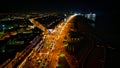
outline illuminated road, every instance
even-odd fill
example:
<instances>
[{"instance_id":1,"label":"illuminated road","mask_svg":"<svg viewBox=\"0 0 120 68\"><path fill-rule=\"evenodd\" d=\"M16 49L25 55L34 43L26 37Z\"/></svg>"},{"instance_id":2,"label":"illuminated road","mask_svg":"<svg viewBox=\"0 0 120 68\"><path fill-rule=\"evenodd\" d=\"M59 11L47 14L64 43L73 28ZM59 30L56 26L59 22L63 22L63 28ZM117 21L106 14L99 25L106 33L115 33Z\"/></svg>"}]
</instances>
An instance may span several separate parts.
<instances>
[{"instance_id":1,"label":"illuminated road","mask_svg":"<svg viewBox=\"0 0 120 68\"><path fill-rule=\"evenodd\" d=\"M24 60L18 67L19 68L29 68L27 67L33 68L31 67L38 68L44 67L47 68L56 68L56 64L57 65L60 53L63 51L64 47L63 41L65 36L69 30L70 24L74 19L76 16L77 15L71 15L73 16L69 17L67 21L61 22L61 24L58 24L55 28L54 30L53 28L53 32L49 34L45 34L42 41L37 44L37 45L32 51Z\"/></svg>"},{"instance_id":2,"label":"illuminated road","mask_svg":"<svg viewBox=\"0 0 120 68\"><path fill-rule=\"evenodd\" d=\"M58 28L55 29L56 31L54 35L55 37L55 42L54 43L56 44L53 52L51 52L49 59L50 59L49 63L47 67L48 68L56 68L56 66L58 62L60 53L63 52L64 48L64 43L63 42L64 38L68 32L69 30L70 25L71 27L71 22L72 22L75 16L71 16L66 22L61 23L60 27L59 25ZM56 36L57 36L57 37L56 38Z\"/></svg>"},{"instance_id":3,"label":"illuminated road","mask_svg":"<svg viewBox=\"0 0 120 68\"><path fill-rule=\"evenodd\" d=\"M22 52L16 54L15 58L6 65L5 68L17 68L15 67L20 68L43 68L41 67L46 68L56 68L56 64L57 65L60 53L63 53L64 51L64 45L63 41L65 36L67 35L69 30L70 30L70 28L72 21L74 21L75 16L76 18L76 14L73 15L72 15L65 21L63 21L54 28L52 33L49 33L47 29L43 26L41 24L37 24L40 22L38 22L33 19L29 19L31 22L32 23L39 28L45 32L42 33L43 35L42 39L41 36L37 36L30 42L30 46L29 44ZM71 65L70 67L72 67Z\"/></svg>"},{"instance_id":4,"label":"illuminated road","mask_svg":"<svg viewBox=\"0 0 120 68\"><path fill-rule=\"evenodd\" d=\"M76 37L74 38L71 33L73 31L77 32L76 28L75 28L76 23L74 23L79 21L76 21L77 15L78 14L75 14L70 16L63 21L63 20L56 26L55 27L52 31L48 31L48 29L41 24L39 22L34 19L36 18L30 18L29 20L32 24L44 32L34 38L33 40L29 42L30 44L24 50L19 53L18 52L13 60L9 60L0 67L1 68L78 68L91 67L91 65L95 68L101 66L98 66L96 62L97 58L94 61L93 59L99 55L102 56L106 53L103 50L106 50L105 49L104 47L101 51L101 48L95 48L95 50L93 50L94 48L95 45L96 47L95 41L93 37L90 36L92 35L88 33L92 33L92 31L89 32L89 29L85 26L81 24L77 25L79 26L80 25L79 29L84 32L85 36L86 37L82 36L79 38L77 38L77 40L79 40L84 43L84 47L81 47L80 51L79 51L77 55L76 55L75 53L77 49L78 48L73 47L68 47L72 45L72 41L76 41ZM13 35L17 34L15 32L11 32L12 36ZM105 62L102 60L99 61L102 63L103 63ZM80 39L81 37L85 38L84 40ZM73 53L71 52L72 50L74 54L73 55L69 53ZM69 46L65 44L69 44L67 43L71 44ZM99 54L99 50L100 51L101 54ZM102 68L104 66L101 64ZM63 41L66 40L67 40L67 42ZM86 30L84 29L88 29L88 31ZM80 42L80 46L82 45ZM66 49L69 48L69 50ZM102 51L104 52L102 53L101 53ZM76 56L78 57L76 59ZM86 59L90 58L89 59L89 60ZM96 66L94 65L96 63ZM78 35L77 33L76 35ZM102 58L104 58L103 56ZM91 64L92 62L93 64ZM93 51L93 54L92 52ZM90 55L91 54L93 55Z\"/></svg>"},{"instance_id":5,"label":"illuminated road","mask_svg":"<svg viewBox=\"0 0 120 68\"><path fill-rule=\"evenodd\" d=\"M5 38L9 38L11 36L17 35L17 32L15 31L11 31L13 32L7 32L2 36L0 36L0 40L4 40Z\"/></svg>"}]
</instances>

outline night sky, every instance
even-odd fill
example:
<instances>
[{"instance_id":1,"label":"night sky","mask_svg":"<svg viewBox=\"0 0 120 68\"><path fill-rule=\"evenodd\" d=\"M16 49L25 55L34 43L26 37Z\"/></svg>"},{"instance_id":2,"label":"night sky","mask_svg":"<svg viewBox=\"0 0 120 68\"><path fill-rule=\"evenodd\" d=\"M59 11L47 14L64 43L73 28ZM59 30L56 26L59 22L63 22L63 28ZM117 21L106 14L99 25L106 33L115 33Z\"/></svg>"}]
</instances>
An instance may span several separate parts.
<instances>
[{"instance_id":1,"label":"night sky","mask_svg":"<svg viewBox=\"0 0 120 68\"><path fill-rule=\"evenodd\" d=\"M93 12L102 14L103 13L108 13L113 12L111 13L116 12L117 9L115 4L113 7L113 5L111 5L115 3L112 3L114 2L110 3L110 1L106 1L106 2L101 0L99 1L100 0L95 1L91 0L85 1L87 0L2 0L0 3L0 8L1 12L8 11L31 11L31 10L35 11L33 10L37 11L35 10L40 11L73 11L85 13Z\"/></svg>"}]
</instances>

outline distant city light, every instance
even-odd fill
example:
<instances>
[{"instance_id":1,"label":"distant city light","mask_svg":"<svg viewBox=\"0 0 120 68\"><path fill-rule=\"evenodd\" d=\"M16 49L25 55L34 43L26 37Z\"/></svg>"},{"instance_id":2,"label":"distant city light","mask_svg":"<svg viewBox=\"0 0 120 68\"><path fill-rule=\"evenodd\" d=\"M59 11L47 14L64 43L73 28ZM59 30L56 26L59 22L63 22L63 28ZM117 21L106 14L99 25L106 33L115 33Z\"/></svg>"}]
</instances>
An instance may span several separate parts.
<instances>
[{"instance_id":1,"label":"distant city light","mask_svg":"<svg viewBox=\"0 0 120 68\"><path fill-rule=\"evenodd\" d=\"M64 14L64 16L67 16L67 14Z\"/></svg>"},{"instance_id":2,"label":"distant city light","mask_svg":"<svg viewBox=\"0 0 120 68\"><path fill-rule=\"evenodd\" d=\"M5 25L2 25L2 27L5 27Z\"/></svg>"},{"instance_id":3,"label":"distant city light","mask_svg":"<svg viewBox=\"0 0 120 68\"><path fill-rule=\"evenodd\" d=\"M95 21L96 17L96 14L91 14L93 15L93 19L91 20Z\"/></svg>"},{"instance_id":4,"label":"distant city light","mask_svg":"<svg viewBox=\"0 0 120 68\"><path fill-rule=\"evenodd\" d=\"M64 18L64 21L66 21L66 18Z\"/></svg>"},{"instance_id":5,"label":"distant city light","mask_svg":"<svg viewBox=\"0 0 120 68\"><path fill-rule=\"evenodd\" d=\"M34 26L28 26L32 29L34 29L36 27Z\"/></svg>"},{"instance_id":6,"label":"distant city light","mask_svg":"<svg viewBox=\"0 0 120 68\"><path fill-rule=\"evenodd\" d=\"M74 13L74 15L79 15L76 13Z\"/></svg>"},{"instance_id":7,"label":"distant city light","mask_svg":"<svg viewBox=\"0 0 120 68\"><path fill-rule=\"evenodd\" d=\"M91 20L95 21L96 17L96 14L94 13L88 13L90 14L85 14L85 17Z\"/></svg>"}]
</instances>

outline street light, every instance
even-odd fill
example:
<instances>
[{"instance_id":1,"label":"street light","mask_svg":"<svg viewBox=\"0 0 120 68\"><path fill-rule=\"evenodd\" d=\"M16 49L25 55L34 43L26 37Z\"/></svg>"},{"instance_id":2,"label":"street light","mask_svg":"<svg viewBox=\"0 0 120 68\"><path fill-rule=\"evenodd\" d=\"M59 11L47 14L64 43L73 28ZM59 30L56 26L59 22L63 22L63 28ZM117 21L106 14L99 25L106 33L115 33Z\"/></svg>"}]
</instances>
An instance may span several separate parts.
<instances>
[{"instance_id":1,"label":"street light","mask_svg":"<svg viewBox=\"0 0 120 68\"><path fill-rule=\"evenodd\" d=\"M2 26L3 30L4 33L5 27L4 23Z\"/></svg>"}]
</instances>

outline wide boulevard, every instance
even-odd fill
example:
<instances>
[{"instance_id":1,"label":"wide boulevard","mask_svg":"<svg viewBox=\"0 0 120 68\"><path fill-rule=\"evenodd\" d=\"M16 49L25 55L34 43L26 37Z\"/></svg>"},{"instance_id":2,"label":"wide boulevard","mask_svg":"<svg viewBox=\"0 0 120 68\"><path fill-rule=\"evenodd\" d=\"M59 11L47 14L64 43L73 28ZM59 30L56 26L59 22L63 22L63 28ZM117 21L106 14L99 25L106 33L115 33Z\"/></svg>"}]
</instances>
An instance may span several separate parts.
<instances>
[{"instance_id":1,"label":"wide boulevard","mask_svg":"<svg viewBox=\"0 0 120 68\"><path fill-rule=\"evenodd\" d=\"M64 38L68 33L68 32L70 29L71 24L74 19L77 15L75 14L73 15L72 15L65 21L63 21L54 28L52 32L48 32L50 33L44 31L43 34L44 34L43 38L29 54L19 66L18 64L18 68L43 68L41 67L48 68L56 68L56 67L58 63L60 53L65 51L64 48L64 44L63 42Z\"/></svg>"}]
</instances>

